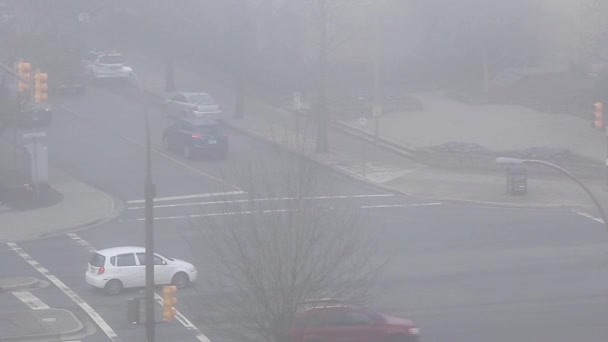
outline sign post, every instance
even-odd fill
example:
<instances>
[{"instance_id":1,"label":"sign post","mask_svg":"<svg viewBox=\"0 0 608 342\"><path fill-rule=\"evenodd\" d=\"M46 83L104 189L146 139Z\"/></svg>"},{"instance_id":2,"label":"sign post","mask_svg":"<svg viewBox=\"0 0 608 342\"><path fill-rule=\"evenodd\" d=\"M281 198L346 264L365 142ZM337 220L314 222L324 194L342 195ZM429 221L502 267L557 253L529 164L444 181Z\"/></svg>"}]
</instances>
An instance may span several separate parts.
<instances>
[{"instance_id":1,"label":"sign post","mask_svg":"<svg viewBox=\"0 0 608 342\"><path fill-rule=\"evenodd\" d=\"M366 178L366 170L367 152L367 148L364 147L363 149L363 153L362 172L362 177L365 178ZM365 126L367 125L367 119L364 117L360 117L359 120L359 125L363 127L365 130Z\"/></svg>"}]
</instances>

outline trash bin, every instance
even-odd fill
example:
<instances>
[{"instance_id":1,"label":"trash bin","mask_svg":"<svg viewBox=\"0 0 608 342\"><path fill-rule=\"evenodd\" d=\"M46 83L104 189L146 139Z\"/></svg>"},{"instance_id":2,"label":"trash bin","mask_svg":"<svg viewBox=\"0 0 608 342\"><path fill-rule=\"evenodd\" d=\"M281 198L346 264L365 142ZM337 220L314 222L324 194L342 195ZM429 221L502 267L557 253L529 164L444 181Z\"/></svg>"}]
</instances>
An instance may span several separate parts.
<instances>
[{"instance_id":1,"label":"trash bin","mask_svg":"<svg viewBox=\"0 0 608 342\"><path fill-rule=\"evenodd\" d=\"M140 323L140 298L128 298L127 303L127 318L129 323L135 325Z\"/></svg>"},{"instance_id":2,"label":"trash bin","mask_svg":"<svg viewBox=\"0 0 608 342\"><path fill-rule=\"evenodd\" d=\"M527 194L527 169L522 165L514 165L508 167L506 171L506 193L509 195L523 195Z\"/></svg>"}]
</instances>

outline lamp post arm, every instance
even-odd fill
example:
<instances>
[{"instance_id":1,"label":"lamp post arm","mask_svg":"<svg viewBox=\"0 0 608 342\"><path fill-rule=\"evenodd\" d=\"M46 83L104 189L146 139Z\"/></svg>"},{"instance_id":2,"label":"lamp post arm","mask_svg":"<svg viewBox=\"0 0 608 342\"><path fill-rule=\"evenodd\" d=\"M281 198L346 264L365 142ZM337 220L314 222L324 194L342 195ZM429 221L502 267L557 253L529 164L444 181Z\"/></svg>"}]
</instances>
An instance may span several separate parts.
<instances>
[{"instance_id":1,"label":"lamp post arm","mask_svg":"<svg viewBox=\"0 0 608 342\"><path fill-rule=\"evenodd\" d=\"M557 165L541 160L524 160L524 163L533 164L538 164L546 166L557 170L571 179L579 185L587 194L592 200L596 206L600 214L606 228L608 231L608 221L606 220L606 216L604 211L602 207L597 199L592 193L587 186L583 183L567 170Z\"/></svg>"}]
</instances>

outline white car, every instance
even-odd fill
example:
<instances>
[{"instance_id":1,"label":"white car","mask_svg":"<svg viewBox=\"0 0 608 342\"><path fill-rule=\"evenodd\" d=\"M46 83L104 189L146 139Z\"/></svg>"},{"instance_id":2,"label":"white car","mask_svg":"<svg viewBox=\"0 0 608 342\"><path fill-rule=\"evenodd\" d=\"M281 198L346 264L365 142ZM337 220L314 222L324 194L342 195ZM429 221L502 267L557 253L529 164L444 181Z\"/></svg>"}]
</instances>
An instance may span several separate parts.
<instances>
[{"instance_id":1,"label":"white car","mask_svg":"<svg viewBox=\"0 0 608 342\"><path fill-rule=\"evenodd\" d=\"M117 294L124 288L142 287L145 286L145 248L139 247L124 246L105 249L95 252L90 259L85 275L86 282L96 288L103 289L110 294ZM179 288L183 288L196 281L197 275L197 270L193 265L185 261L155 254L154 257L155 284L172 284Z\"/></svg>"},{"instance_id":2,"label":"white car","mask_svg":"<svg viewBox=\"0 0 608 342\"><path fill-rule=\"evenodd\" d=\"M83 62L86 74L93 79L104 79L111 78L126 79L130 76L132 69L126 65L125 59L121 54L112 51L106 52L101 52L91 51Z\"/></svg>"},{"instance_id":3,"label":"white car","mask_svg":"<svg viewBox=\"0 0 608 342\"><path fill-rule=\"evenodd\" d=\"M221 108L208 93L200 92L179 92L171 95L166 99L164 103L166 114L175 118L201 118L220 119L219 114L221 114Z\"/></svg>"}]
</instances>

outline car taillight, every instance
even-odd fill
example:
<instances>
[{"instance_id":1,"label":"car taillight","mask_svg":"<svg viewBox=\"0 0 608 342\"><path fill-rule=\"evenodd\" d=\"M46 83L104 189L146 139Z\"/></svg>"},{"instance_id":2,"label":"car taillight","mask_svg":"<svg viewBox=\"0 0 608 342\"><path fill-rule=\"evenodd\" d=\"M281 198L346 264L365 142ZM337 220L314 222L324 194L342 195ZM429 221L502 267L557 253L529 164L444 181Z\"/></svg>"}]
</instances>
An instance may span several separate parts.
<instances>
[{"instance_id":1,"label":"car taillight","mask_svg":"<svg viewBox=\"0 0 608 342\"><path fill-rule=\"evenodd\" d=\"M105 266L104 268L103 266L99 268L97 274L100 275L105 273Z\"/></svg>"},{"instance_id":2,"label":"car taillight","mask_svg":"<svg viewBox=\"0 0 608 342\"><path fill-rule=\"evenodd\" d=\"M199 134L193 134L192 137L194 139L200 139L202 136Z\"/></svg>"}]
</instances>

